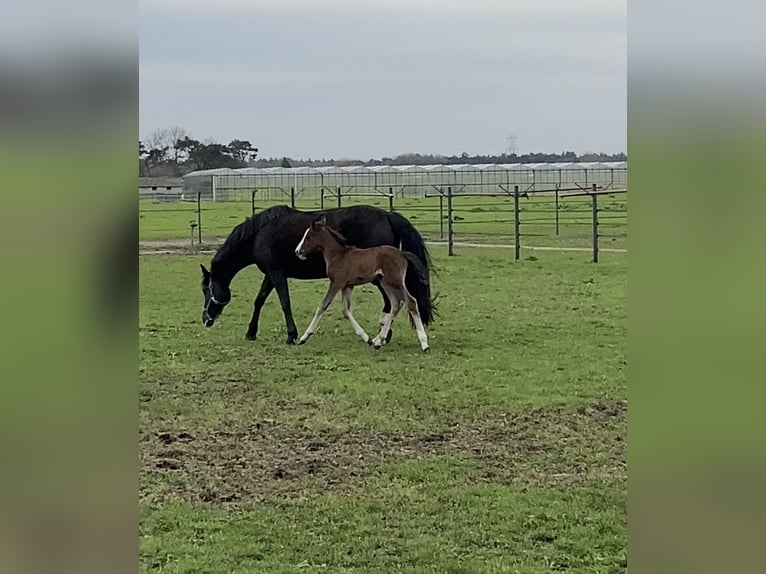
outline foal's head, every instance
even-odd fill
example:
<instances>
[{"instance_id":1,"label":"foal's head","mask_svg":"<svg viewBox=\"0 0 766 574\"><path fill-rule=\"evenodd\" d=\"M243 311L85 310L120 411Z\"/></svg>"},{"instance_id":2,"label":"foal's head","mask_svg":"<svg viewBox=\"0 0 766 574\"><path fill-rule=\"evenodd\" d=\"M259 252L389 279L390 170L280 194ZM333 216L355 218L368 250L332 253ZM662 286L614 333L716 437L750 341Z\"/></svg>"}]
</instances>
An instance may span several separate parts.
<instances>
[{"instance_id":1,"label":"foal's head","mask_svg":"<svg viewBox=\"0 0 766 574\"><path fill-rule=\"evenodd\" d=\"M321 218L312 222L305 232L301 240L295 250L296 256L305 261L309 255L315 252L323 250L330 245L338 243L345 247L345 241L341 236L326 225L326 220L323 215Z\"/></svg>"}]
</instances>

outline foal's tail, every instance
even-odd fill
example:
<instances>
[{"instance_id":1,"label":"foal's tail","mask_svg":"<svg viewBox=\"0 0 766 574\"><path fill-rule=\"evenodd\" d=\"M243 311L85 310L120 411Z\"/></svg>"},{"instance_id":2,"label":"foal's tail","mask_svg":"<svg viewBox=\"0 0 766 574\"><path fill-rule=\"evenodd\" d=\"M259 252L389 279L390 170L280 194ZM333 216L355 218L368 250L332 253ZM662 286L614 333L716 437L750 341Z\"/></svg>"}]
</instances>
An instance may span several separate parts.
<instances>
[{"instance_id":1,"label":"foal's tail","mask_svg":"<svg viewBox=\"0 0 766 574\"><path fill-rule=\"evenodd\" d=\"M408 259L408 266L405 281L406 288L417 300L420 315L425 326L434 321L436 313L435 302L436 298L431 296L430 281L430 273L434 270L431 256L421 235L411 222L401 215L395 212L388 212L387 214L394 236L396 245Z\"/></svg>"},{"instance_id":2,"label":"foal's tail","mask_svg":"<svg viewBox=\"0 0 766 574\"><path fill-rule=\"evenodd\" d=\"M403 255L407 258L408 262L407 270L405 276L405 285L410 294L416 299L419 313L423 324L427 325L433 322L436 314L435 300L431 296L427 269L419 257L415 254L404 250Z\"/></svg>"}]
</instances>

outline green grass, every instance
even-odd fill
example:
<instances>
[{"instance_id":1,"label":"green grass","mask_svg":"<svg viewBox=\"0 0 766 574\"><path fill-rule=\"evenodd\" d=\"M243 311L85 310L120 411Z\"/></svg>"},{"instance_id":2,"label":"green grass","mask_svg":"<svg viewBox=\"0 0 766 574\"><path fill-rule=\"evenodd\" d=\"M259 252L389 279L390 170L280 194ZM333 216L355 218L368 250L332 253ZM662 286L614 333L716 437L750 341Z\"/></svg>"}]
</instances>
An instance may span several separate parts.
<instances>
[{"instance_id":1,"label":"green grass","mask_svg":"<svg viewBox=\"0 0 766 574\"><path fill-rule=\"evenodd\" d=\"M559 232L557 236L555 201L549 194L520 200L520 213L522 244L546 246L566 245L588 247L591 243L591 206L589 197L561 198L559 204ZM514 200L509 197L456 197L453 204L454 212L453 230L457 241L493 243L512 243L514 234ZM144 200L139 205L139 231L141 240L186 239L190 236L189 222L197 219L195 202L169 204L154 203ZM438 240L447 238L447 201L443 200L441 213L439 198L407 199L396 198L394 208L410 219L429 240ZM203 237L210 240L227 236L233 227L251 214L252 207L249 201L237 202L202 202ZM627 194L605 195L599 198L601 243L602 247L625 248L627 231ZM364 203L388 209L388 198L363 197L365 198L343 198L343 206ZM299 209L320 209L317 201L306 200L295 203ZM259 201L256 206L259 210L278 203ZM324 206L329 207L336 205L329 199Z\"/></svg>"},{"instance_id":2,"label":"green grass","mask_svg":"<svg viewBox=\"0 0 766 574\"><path fill-rule=\"evenodd\" d=\"M189 256L140 257L140 443L141 571L188 572L622 572L626 559L625 377L626 257L607 253L598 265L589 263L587 254L552 253L514 263L507 250L465 249L453 259L435 249L440 318L428 331L432 352L421 354L415 333L402 316L395 322L393 343L376 352L358 339L335 303L305 347L286 347L284 323L276 296L266 302L257 343L243 340L261 274L247 268L234 280L232 302L212 329L200 326L199 264L208 258ZM327 286L325 281L290 281L294 315L300 330L304 329ZM375 289L355 289L354 313L361 325L374 334L382 301Z\"/></svg>"}]
</instances>

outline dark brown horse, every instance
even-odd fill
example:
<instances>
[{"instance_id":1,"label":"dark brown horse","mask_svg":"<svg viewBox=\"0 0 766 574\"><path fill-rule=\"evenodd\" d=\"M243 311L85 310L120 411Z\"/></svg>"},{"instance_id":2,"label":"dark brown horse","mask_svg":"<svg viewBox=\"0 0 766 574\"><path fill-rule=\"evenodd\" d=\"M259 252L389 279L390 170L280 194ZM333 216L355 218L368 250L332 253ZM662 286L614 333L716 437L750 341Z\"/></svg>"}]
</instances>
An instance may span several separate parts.
<instances>
[{"instance_id":1,"label":"dark brown horse","mask_svg":"<svg viewBox=\"0 0 766 574\"><path fill-rule=\"evenodd\" d=\"M343 315L351 324L355 331L364 341L379 349L385 341L393 320L402 307L406 305L423 351L429 351L428 341L421 316L421 308L427 317L431 317L433 303L430 299L427 276L422 264L416 255L385 245L362 249L350 246L338 232L326 225L326 218L313 221L294 250L299 259L306 259L309 255L318 251L323 255L330 284L328 291L318 308L309 326L297 343L302 344L316 331L318 323L338 292L342 292ZM391 303L391 311L387 314L376 337L371 339L351 314L351 295L354 287L378 281ZM408 290L405 282L409 271L417 276L417 281L409 283L415 286L413 294Z\"/></svg>"}]
</instances>

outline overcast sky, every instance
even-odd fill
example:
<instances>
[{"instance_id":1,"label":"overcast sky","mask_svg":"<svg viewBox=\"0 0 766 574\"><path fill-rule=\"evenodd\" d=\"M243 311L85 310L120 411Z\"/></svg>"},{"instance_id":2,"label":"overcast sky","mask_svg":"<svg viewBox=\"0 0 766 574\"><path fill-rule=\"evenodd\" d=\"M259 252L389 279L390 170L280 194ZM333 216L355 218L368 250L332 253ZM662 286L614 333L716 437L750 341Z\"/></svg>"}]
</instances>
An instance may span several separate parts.
<instances>
[{"instance_id":1,"label":"overcast sky","mask_svg":"<svg viewBox=\"0 0 766 574\"><path fill-rule=\"evenodd\" d=\"M235 138L250 140L260 151L259 157L332 158L373 158L407 153L486 154L505 152L508 135L515 134L517 152L626 152L626 0L140 0L140 134L143 138L157 128L181 126L198 139L211 139L226 143Z\"/></svg>"}]
</instances>

